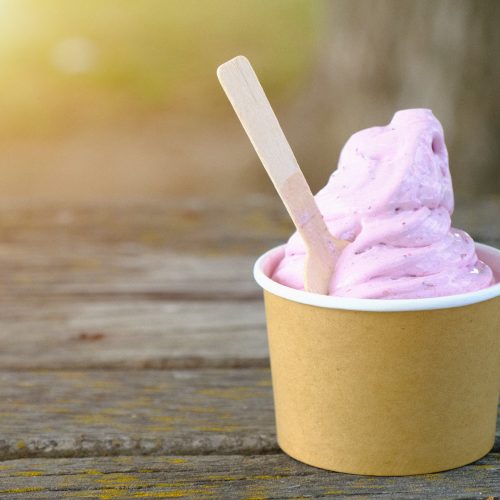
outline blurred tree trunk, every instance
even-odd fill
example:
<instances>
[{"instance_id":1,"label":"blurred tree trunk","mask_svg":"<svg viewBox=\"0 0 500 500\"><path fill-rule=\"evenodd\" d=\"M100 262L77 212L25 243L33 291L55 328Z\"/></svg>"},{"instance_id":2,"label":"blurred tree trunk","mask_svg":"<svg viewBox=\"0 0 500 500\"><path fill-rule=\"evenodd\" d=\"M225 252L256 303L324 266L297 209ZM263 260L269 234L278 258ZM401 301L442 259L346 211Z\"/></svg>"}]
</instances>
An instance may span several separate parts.
<instances>
[{"instance_id":1,"label":"blurred tree trunk","mask_svg":"<svg viewBox=\"0 0 500 500\"><path fill-rule=\"evenodd\" d=\"M292 110L290 134L299 159L314 190L324 185L330 173L335 169L341 147L353 132L370 126L386 124L397 109L420 107L431 108L444 127L456 193L463 196L500 192L500 0L333 0L325 3L324 28L320 37L314 66L301 94Z\"/></svg>"}]
</instances>

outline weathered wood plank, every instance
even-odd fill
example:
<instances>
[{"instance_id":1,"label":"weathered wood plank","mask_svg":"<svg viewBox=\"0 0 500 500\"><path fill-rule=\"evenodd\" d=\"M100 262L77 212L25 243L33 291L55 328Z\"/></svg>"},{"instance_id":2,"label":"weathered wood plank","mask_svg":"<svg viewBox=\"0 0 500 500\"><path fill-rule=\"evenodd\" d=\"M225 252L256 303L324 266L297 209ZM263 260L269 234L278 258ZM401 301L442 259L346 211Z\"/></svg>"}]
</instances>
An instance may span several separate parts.
<instances>
[{"instance_id":1,"label":"weathered wood plank","mask_svg":"<svg viewBox=\"0 0 500 500\"><path fill-rule=\"evenodd\" d=\"M156 298L161 299L243 300L260 296L251 276L251 268L256 257L264 250L286 239L291 227L277 204L266 202L266 198L255 198L229 208L227 204L190 200L153 204L129 203L69 208L40 205L4 205L0 210L0 299L53 295L82 295L98 301L107 296Z\"/></svg>"},{"instance_id":2,"label":"weathered wood plank","mask_svg":"<svg viewBox=\"0 0 500 500\"><path fill-rule=\"evenodd\" d=\"M215 201L208 199L183 199L159 201L145 200L141 201L127 200L116 202L92 204L52 204L28 200L0 201L0 233L4 244L23 244L27 247L44 243L50 246L79 243L104 243L110 246L130 242L152 248L164 247L203 254L207 251L228 254L251 253L255 250L265 249L263 239L281 241L289 235L292 226L284 209L276 196L266 196L258 194L231 201ZM453 218L453 226L463 228L480 241L498 241L500 237L497 216L500 210L500 195L457 201ZM203 243L204 247L193 245L193 243Z\"/></svg>"},{"instance_id":3,"label":"weathered wood plank","mask_svg":"<svg viewBox=\"0 0 500 500\"><path fill-rule=\"evenodd\" d=\"M88 300L69 298L41 298L3 303L0 321L0 366L3 370L108 368L166 368L268 366L268 355L263 304L259 301L229 302L196 302L132 300Z\"/></svg>"},{"instance_id":4,"label":"weathered wood plank","mask_svg":"<svg viewBox=\"0 0 500 500\"><path fill-rule=\"evenodd\" d=\"M6 372L0 372L0 459L43 456L47 457L134 454L153 454L262 453L276 450L273 409L268 369L213 370L165 371L160 370L126 371Z\"/></svg>"},{"instance_id":5,"label":"weathered wood plank","mask_svg":"<svg viewBox=\"0 0 500 500\"><path fill-rule=\"evenodd\" d=\"M228 202L205 199L179 199L160 201L145 200L141 201L128 200L107 203L67 205L63 203L55 204L26 201L0 202L0 229L3 241L9 243L24 243L27 247L40 243L50 244L51 238L53 244L60 245L78 243L105 243L108 247L127 242L131 242L151 248L165 247L202 254L208 250L215 253L238 254L244 249L261 247L261 238L279 238L288 234L291 227L284 209L276 198L257 195ZM196 243L203 243L204 247L197 246Z\"/></svg>"},{"instance_id":6,"label":"weathered wood plank","mask_svg":"<svg viewBox=\"0 0 500 500\"><path fill-rule=\"evenodd\" d=\"M284 210L275 198L250 197L232 204L195 200L159 203L131 203L71 207L21 203L16 205L4 203L0 208L0 299L55 295L82 295L99 301L107 296L156 298L172 300L176 298L200 300L257 298L259 293L251 275L251 267L256 257L263 251L286 240L291 231L291 225ZM500 229L496 217L500 210L500 197L458 203L453 223L466 229L479 241L500 245Z\"/></svg>"},{"instance_id":7,"label":"weathered wood plank","mask_svg":"<svg viewBox=\"0 0 500 500\"><path fill-rule=\"evenodd\" d=\"M0 266L1 272L0 299L3 303L13 299L19 301L27 298L53 296L57 298L72 297L96 301L119 298L123 299L140 298L152 300L228 300L237 301L258 299L261 293L252 276L252 268L257 256L230 255L220 256L176 254L168 250L153 250L140 247L130 253L122 248L86 248L58 250L47 249L43 252L39 249L13 246L0 247Z\"/></svg>"},{"instance_id":8,"label":"weathered wood plank","mask_svg":"<svg viewBox=\"0 0 500 500\"><path fill-rule=\"evenodd\" d=\"M166 454L259 454L278 450L275 438L274 418L270 374L268 369L206 369L202 370L85 371L47 372L0 372L0 459L27 457L45 457ZM498 440L495 451L500 451Z\"/></svg>"},{"instance_id":9,"label":"weathered wood plank","mask_svg":"<svg viewBox=\"0 0 500 500\"><path fill-rule=\"evenodd\" d=\"M157 498L221 498L244 499L313 498L344 497L392 499L451 498L496 498L500 493L500 454L491 454L474 464L446 472L409 477L367 477L329 472L302 464L281 453L261 456L179 456L157 457L113 457L103 458L18 460L0 463L0 498L12 498L14 494L22 498Z\"/></svg>"},{"instance_id":10,"label":"weathered wood plank","mask_svg":"<svg viewBox=\"0 0 500 500\"><path fill-rule=\"evenodd\" d=\"M0 364L5 369L133 367L260 366L268 364L260 291L250 275L255 256L262 250L286 237L289 231L287 216L276 200L263 197L243 200L229 210L227 205L194 200L175 203L133 203L70 208L20 204L2 206L0 212ZM481 239L491 241L500 235L500 229L494 220L500 201L493 199L459 203L458 225L473 226Z\"/></svg>"}]
</instances>

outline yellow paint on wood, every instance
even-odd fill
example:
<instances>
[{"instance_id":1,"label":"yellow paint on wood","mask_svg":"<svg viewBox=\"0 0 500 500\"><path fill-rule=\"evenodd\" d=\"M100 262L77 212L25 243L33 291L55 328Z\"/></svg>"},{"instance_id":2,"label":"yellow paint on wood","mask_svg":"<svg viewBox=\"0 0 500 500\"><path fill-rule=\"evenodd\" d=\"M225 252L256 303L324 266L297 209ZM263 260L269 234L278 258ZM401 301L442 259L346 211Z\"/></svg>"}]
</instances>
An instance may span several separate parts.
<instances>
[{"instance_id":1,"label":"yellow paint on wood","mask_svg":"<svg viewBox=\"0 0 500 500\"><path fill-rule=\"evenodd\" d=\"M275 470L283 472L288 472L288 473L292 471L292 467L290 466L278 466L280 467L275 467Z\"/></svg>"},{"instance_id":2,"label":"yellow paint on wood","mask_svg":"<svg viewBox=\"0 0 500 500\"><path fill-rule=\"evenodd\" d=\"M127 411L121 408L102 408L101 410L100 408L100 413L109 416L113 416L117 415L124 416L128 416L129 414Z\"/></svg>"},{"instance_id":3,"label":"yellow paint on wood","mask_svg":"<svg viewBox=\"0 0 500 500\"><path fill-rule=\"evenodd\" d=\"M233 425L234 426L225 426L221 427L215 426L198 426L192 428L196 430L204 432L234 432L240 429L242 427Z\"/></svg>"},{"instance_id":4,"label":"yellow paint on wood","mask_svg":"<svg viewBox=\"0 0 500 500\"><path fill-rule=\"evenodd\" d=\"M257 381L255 385L259 387L271 387L272 385L271 379L262 379L264 380Z\"/></svg>"},{"instance_id":5,"label":"yellow paint on wood","mask_svg":"<svg viewBox=\"0 0 500 500\"><path fill-rule=\"evenodd\" d=\"M248 496L244 496L246 500L267 500L269 497L267 490L268 489L261 484L260 485L256 484L252 484L247 490L248 492Z\"/></svg>"},{"instance_id":6,"label":"yellow paint on wood","mask_svg":"<svg viewBox=\"0 0 500 500\"><path fill-rule=\"evenodd\" d=\"M108 488L99 493L98 498L101 500L108 500L116 498L130 498L130 497L127 491L123 489L112 488Z\"/></svg>"},{"instance_id":7,"label":"yellow paint on wood","mask_svg":"<svg viewBox=\"0 0 500 500\"><path fill-rule=\"evenodd\" d=\"M44 489L41 487L26 487L22 488L16 488L4 490L0 490L0 493L9 493L9 494L26 493L42 491Z\"/></svg>"},{"instance_id":8,"label":"yellow paint on wood","mask_svg":"<svg viewBox=\"0 0 500 500\"><path fill-rule=\"evenodd\" d=\"M91 475L100 475L104 473L100 471L95 469L87 469L82 471L82 474Z\"/></svg>"},{"instance_id":9,"label":"yellow paint on wood","mask_svg":"<svg viewBox=\"0 0 500 500\"><path fill-rule=\"evenodd\" d=\"M128 400L124 400L118 403L121 408L133 409L136 408L142 408L149 407L153 406L154 402L153 398L147 397L141 397L136 399Z\"/></svg>"},{"instance_id":10,"label":"yellow paint on wood","mask_svg":"<svg viewBox=\"0 0 500 500\"><path fill-rule=\"evenodd\" d=\"M115 420L111 416L102 414L86 414L81 415L76 415L72 418L75 422L83 425L102 425L111 423Z\"/></svg>"},{"instance_id":11,"label":"yellow paint on wood","mask_svg":"<svg viewBox=\"0 0 500 500\"><path fill-rule=\"evenodd\" d=\"M176 416L169 416L159 415L157 416L153 416L149 417L150 420L160 422L170 422L174 421L179 420L180 417Z\"/></svg>"},{"instance_id":12,"label":"yellow paint on wood","mask_svg":"<svg viewBox=\"0 0 500 500\"><path fill-rule=\"evenodd\" d=\"M88 499L89 493L85 491L84 491L65 491L64 494L64 498L68 498L72 497L76 498L87 497ZM64 486L72 486L68 484L67 484Z\"/></svg>"},{"instance_id":13,"label":"yellow paint on wood","mask_svg":"<svg viewBox=\"0 0 500 500\"><path fill-rule=\"evenodd\" d=\"M178 489L171 491L166 492L152 491L145 491L137 492L129 496L132 498L180 498L189 496L194 497L212 495L212 492L208 492L204 489ZM155 486L156 488L167 487L171 486L165 486L161 484L156 484Z\"/></svg>"},{"instance_id":14,"label":"yellow paint on wood","mask_svg":"<svg viewBox=\"0 0 500 500\"><path fill-rule=\"evenodd\" d=\"M197 391L198 394L222 399L235 400L241 400L250 398L258 396L259 394L255 392L255 388L243 386L242 387L220 388L216 388L202 389Z\"/></svg>"},{"instance_id":15,"label":"yellow paint on wood","mask_svg":"<svg viewBox=\"0 0 500 500\"><path fill-rule=\"evenodd\" d=\"M151 432L169 432L175 429L173 428L175 427L169 426L153 425L149 425L144 427L144 430Z\"/></svg>"},{"instance_id":16,"label":"yellow paint on wood","mask_svg":"<svg viewBox=\"0 0 500 500\"><path fill-rule=\"evenodd\" d=\"M162 498L163 493L157 492L149 492L145 491L147 492L137 492L135 493L130 497L135 498Z\"/></svg>"},{"instance_id":17,"label":"yellow paint on wood","mask_svg":"<svg viewBox=\"0 0 500 500\"><path fill-rule=\"evenodd\" d=\"M206 479L211 480L218 481L216 480L231 481L240 479L240 477L231 476L217 475L216 475L212 475L210 476L206 476Z\"/></svg>"},{"instance_id":18,"label":"yellow paint on wood","mask_svg":"<svg viewBox=\"0 0 500 500\"><path fill-rule=\"evenodd\" d=\"M21 472L15 472L14 474L15 476L26 477L31 477L44 475L42 471L23 471Z\"/></svg>"},{"instance_id":19,"label":"yellow paint on wood","mask_svg":"<svg viewBox=\"0 0 500 500\"><path fill-rule=\"evenodd\" d=\"M17 449L21 450L26 448L26 444L24 440L20 439L22 440L18 440L16 444Z\"/></svg>"},{"instance_id":20,"label":"yellow paint on wood","mask_svg":"<svg viewBox=\"0 0 500 500\"><path fill-rule=\"evenodd\" d=\"M48 412L53 413L64 414L68 414L73 412L74 411L68 408L67 408L52 406L47 406L46 409Z\"/></svg>"},{"instance_id":21,"label":"yellow paint on wood","mask_svg":"<svg viewBox=\"0 0 500 500\"><path fill-rule=\"evenodd\" d=\"M433 474L427 474L424 476L426 480L431 481L438 481L442 479L442 477L441 475L436 473L431 473Z\"/></svg>"},{"instance_id":22,"label":"yellow paint on wood","mask_svg":"<svg viewBox=\"0 0 500 500\"><path fill-rule=\"evenodd\" d=\"M283 477L285 477L281 475L258 475L253 477L256 479L265 480L279 479Z\"/></svg>"},{"instance_id":23,"label":"yellow paint on wood","mask_svg":"<svg viewBox=\"0 0 500 500\"><path fill-rule=\"evenodd\" d=\"M129 474L112 473L108 473L102 479L98 479L97 482L105 484L113 483L114 486L119 486L127 484L138 480L136 477Z\"/></svg>"}]
</instances>

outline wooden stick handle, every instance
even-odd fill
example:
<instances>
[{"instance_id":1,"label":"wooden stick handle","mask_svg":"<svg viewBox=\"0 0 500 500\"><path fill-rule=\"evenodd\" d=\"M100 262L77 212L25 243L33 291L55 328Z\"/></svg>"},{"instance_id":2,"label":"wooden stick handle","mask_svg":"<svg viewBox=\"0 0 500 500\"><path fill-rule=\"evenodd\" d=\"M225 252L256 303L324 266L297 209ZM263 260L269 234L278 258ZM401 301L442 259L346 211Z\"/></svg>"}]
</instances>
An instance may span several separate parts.
<instances>
[{"instance_id":1,"label":"wooden stick handle","mask_svg":"<svg viewBox=\"0 0 500 500\"><path fill-rule=\"evenodd\" d=\"M276 116L252 67L247 59L241 55L219 66L217 73L220 82L239 119L298 230L302 233L308 219L314 219L322 226L322 219L312 194L288 142L280 126Z\"/></svg>"},{"instance_id":2,"label":"wooden stick handle","mask_svg":"<svg viewBox=\"0 0 500 500\"><path fill-rule=\"evenodd\" d=\"M273 183L307 248L308 256L306 264L305 281L307 290L322 293L328 293L328 283L338 254L343 242L333 238L329 232L310 189L259 81L248 60L241 55L219 66L217 73L220 82L240 121Z\"/></svg>"},{"instance_id":3,"label":"wooden stick handle","mask_svg":"<svg viewBox=\"0 0 500 500\"><path fill-rule=\"evenodd\" d=\"M220 66L217 71L218 78L239 119L263 164L276 187L278 191L289 176L300 171L298 164L259 81L248 60L242 56L238 56Z\"/></svg>"}]
</instances>

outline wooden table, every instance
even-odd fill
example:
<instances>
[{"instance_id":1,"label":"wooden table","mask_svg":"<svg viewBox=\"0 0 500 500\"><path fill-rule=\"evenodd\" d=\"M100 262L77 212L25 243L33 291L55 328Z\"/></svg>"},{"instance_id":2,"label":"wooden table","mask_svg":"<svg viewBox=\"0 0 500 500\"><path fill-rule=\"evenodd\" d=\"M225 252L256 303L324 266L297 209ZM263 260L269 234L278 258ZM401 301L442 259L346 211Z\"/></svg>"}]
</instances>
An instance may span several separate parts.
<instances>
[{"instance_id":1,"label":"wooden table","mask_svg":"<svg viewBox=\"0 0 500 500\"><path fill-rule=\"evenodd\" d=\"M80 206L15 203L0 205L0 498L8 498L270 498L319 498L338 495L362 497L376 495L382 498L484 498L500 495L500 439L490 454L474 464L444 473L402 478L376 478L333 473L304 465L284 455L276 445L271 387L261 294L251 277L252 263L262 251L285 240L291 229L284 211L274 200L256 195L231 206L196 199L161 203L136 202ZM500 198L460 203L454 224L466 228L477 240L500 246Z\"/></svg>"}]
</instances>

